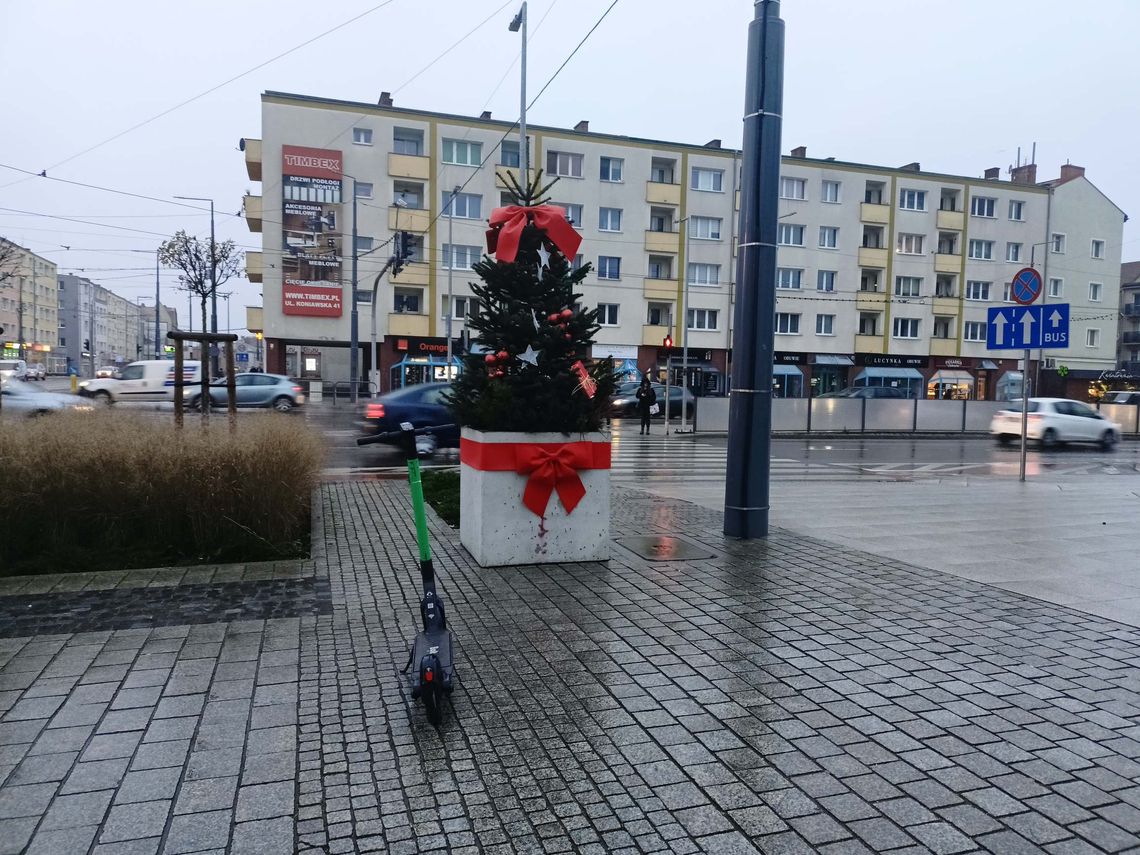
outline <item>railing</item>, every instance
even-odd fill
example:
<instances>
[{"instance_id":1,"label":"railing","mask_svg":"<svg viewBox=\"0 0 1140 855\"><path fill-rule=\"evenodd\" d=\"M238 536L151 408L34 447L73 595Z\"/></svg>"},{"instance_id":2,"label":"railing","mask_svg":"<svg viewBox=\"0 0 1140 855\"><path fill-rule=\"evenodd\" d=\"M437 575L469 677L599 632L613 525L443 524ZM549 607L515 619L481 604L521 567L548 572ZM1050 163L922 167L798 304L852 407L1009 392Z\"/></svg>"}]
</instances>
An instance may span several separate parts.
<instances>
[{"instance_id":1,"label":"railing","mask_svg":"<svg viewBox=\"0 0 1140 855\"><path fill-rule=\"evenodd\" d=\"M1124 305L1123 310L1124 315L1128 317L1140 317L1140 302L1136 302L1132 303L1128 303Z\"/></svg>"},{"instance_id":2,"label":"railing","mask_svg":"<svg viewBox=\"0 0 1140 855\"><path fill-rule=\"evenodd\" d=\"M1136 344L1140 344L1140 331L1128 331L1122 333L1121 338L1122 343L1126 345Z\"/></svg>"}]
</instances>

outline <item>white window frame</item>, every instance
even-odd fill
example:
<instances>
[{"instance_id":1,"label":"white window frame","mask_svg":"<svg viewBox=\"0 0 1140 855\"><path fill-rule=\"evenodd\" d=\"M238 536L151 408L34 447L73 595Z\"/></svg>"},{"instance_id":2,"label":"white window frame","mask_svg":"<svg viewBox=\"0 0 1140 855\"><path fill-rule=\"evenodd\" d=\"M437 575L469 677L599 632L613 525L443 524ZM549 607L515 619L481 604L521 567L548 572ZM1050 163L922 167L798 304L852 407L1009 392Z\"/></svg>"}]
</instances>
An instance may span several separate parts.
<instances>
[{"instance_id":1,"label":"white window frame","mask_svg":"<svg viewBox=\"0 0 1140 855\"><path fill-rule=\"evenodd\" d=\"M904 298L917 298L921 297L922 283L922 277L900 275L895 277L894 296Z\"/></svg>"},{"instance_id":2,"label":"white window frame","mask_svg":"<svg viewBox=\"0 0 1140 855\"><path fill-rule=\"evenodd\" d=\"M801 225L785 223L781 223L778 227L778 245L785 246L797 246L802 247L804 238L805 226ZM798 237L798 241L787 240L786 238L795 238Z\"/></svg>"},{"instance_id":3,"label":"white window frame","mask_svg":"<svg viewBox=\"0 0 1140 855\"><path fill-rule=\"evenodd\" d=\"M596 274L599 280L611 281L620 280L621 256L599 256ZM608 275L609 271L610 262L616 262L615 266L617 275ZM603 261L605 261L607 270L603 271Z\"/></svg>"},{"instance_id":4,"label":"white window frame","mask_svg":"<svg viewBox=\"0 0 1140 855\"><path fill-rule=\"evenodd\" d=\"M687 267L688 284L700 287L716 287L720 285L719 275L721 265L717 264L688 262Z\"/></svg>"},{"instance_id":5,"label":"white window frame","mask_svg":"<svg viewBox=\"0 0 1140 855\"><path fill-rule=\"evenodd\" d=\"M722 218L697 216L693 216L689 218L689 238L697 240L721 240L723 222ZM701 235L702 230L708 233Z\"/></svg>"},{"instance_id":6,"label":"white window frame","mask_svg":"<svg viewBox=\"0 0 1140 855\"><path fill-rule=\"evenodd\" d=\"M705 167L692 167L690 189L700 192L712 192L723 193L723 183L724 171ZM708 186L700 186L708 176Z\"/></svg>"},{"instance_id":7,"label":"white window frame","mask_svg":"<svg viewBox=\"0 0 1140 855\"><path fill-rule=\"evenodd\" d=\"M1009 200L1009 206L1008 217L1010 221L1017 222L1024 222L1024 210L1025 202L1020 200ZM1017 215L1015 217L1015 210Z\"/></svg>"},{"instance_id":8,"label":"white window frame","mask_svg":"<svg viewBox=\"0 0 1140 855\"><path fill-rule=\"evenodd\" d=\"M567 220L576 228L583 228L584 210L584 205L576 203L554 202L551 205L565 209Z\"/></svg>"},{"instance_id":9,"label":"white window frame","mask_svg":"<svg viewBox=\"0 0 1140 855\"><path fill-rule=\"evenodd\" d=\"M370 128L358 127L354 127L352 131L352 142L356 145L373 146L373 130Z\"/></svg>"},{"instance_id":10,"label":"white window frame","mask_svg":"<svg viewBox=\"0 0 1140 855\"><path fill-rule=\"evenodd\" d=\"M972 196L970 205L971 211L971 216L991 219L996 218L996 212L997 200L995 197L977 196Z\"/></svg>"},{"instance_id":11,"label":"white window frame","mask_svg":"<svg viewBox=\"0 0 1140 855\"><path fill-rule=\"evenodd\" d=\"M899 209L920 212L926 212L926 199L927 191L910 188L900 188L899 193Z\"/></svg>"},{"instance_id":12,"label":"white window frame","mask_svg":"<svg viewBox=\"0 0 1140 855\"><path fill-rule=\"evenodd\" d=\"M802 286L802 278L803 270L799 268L780 267L777 271L777 275L776 290L801 290Z\"/></svg>"},{"instance_id":13,"label":"white window frame","mask_svg":"<svg viewBox=\"0 0 1140 855\"><path fill-rule=\"evenodd\" d=\"M441 257L443 268L458 270L471 269L475 263L482 259L482 247L475 245L453 245L444 243L442 247ZM459 258L463 258L463 263L452 267L453 262ZM457 249L462 252L452 252Z\"/></svg>"},{"instance_id":14,"label":"white window frame","mask_svg":"<svg viewBox=\"0 0 1140 855\"><path fill-rule=\"evenodd\" d=\"M985 321L965 321L963 324L963 342L985 342L987 339L987 325Z\"/></svg>"},{"instance_id":15,"label":"white window frame","mask_svg":"<svg viewBox=\"0 0 1140 855\"><path fill-rule=\"evenodd\" d=\"M777 312L775 314L774 331L776 335L800 335L800 313L795 313ZM781 329L782 325L786 329Z\"/></svg>"},{"instance_id":16,"label":"white window frame","mask_svg":"<svg viewBox=\"0 0 1140 855\"><path fill-rule=\"evenodd\" d=\"M1053 232L1051 235L1049 244L1051 254L1065 254L1066 248L1066 234Z\"/></svg>"},{"instance_id":17,"label":"white window frame","mask_svg":"<svg viewBox=\"0 0 1140 855\"><path fill-rule=\"evenodd\" d=\"M1089 302L1102 302L1104 288L1103 283L1097 282L1089 282Z\"/></svg>"},{"instance_id":18,"label":"white window frame","mask_svg":"<svg viewBox=\"0 0 1140 855\"><path fill-rule=\"evenodd\" d=\"M821 202L831 204L841 204L841 190L842 182L833 180L823 179L821 185ZM835 193L829 193L829 189L833 189ZM834 198L830 198L833 194Z\"/></svg>"},{"instance_id":19,"label":"white window frame","mask_svg":"<svg viewBox=\"0 0 1140 855\"><path fill-rule=\"evenodd\" d=\"M1003 284L1003 293L1002 302L1007 303L1012 303L1017 302L1013 299L1012 292L1012 283L1008 282Z\"/></svg>"},{"instance_id":20,"label":"white window frame","mask_svg":"<svg viewBox=\"0 0 1140 855\"><path fill-rule=\"evenodd\" d=\"M443 138L442 143L442 162L451 165L474 167L480 166L482 159L482 142L451 138ZM451 149L451 159L447 158L449 145ZM462 150L465 160L458 159Z\"/></svg>"},{"instance_id":21,"label":"white window frame","mask_svg":"<svg viewBox=\"0 0 1140 855\"><path fill-rule=\"evenodd\" d=\"M897 253L905 255L922 255L924 251L924 242L926 235L918 233L899 233L897 237L896 248Z\"/></svg>"},{"instance_id":22,"label":"white window frame","mask_svg":"<svg viewBox=\"0 0 1140 855\"><path fill-rule=\"evenodd\" d=\"M620 304L614 303L600 303L597 305L598 313L598 323L600 326L609 327L619 326L619 316ZM612 321L610 318L612 314Z\"/></svg>"},{"instance_id":23,"label":"white window frame","mask_svg":"<svg viewBox=\"0 0 1140 855\"><path fill-rule=\"evenodd\" d=\"M1098 260L1103 260L1105 257L1106 242L1102 239L1091 239L1090 254L1091 258Z\"/></svg>"},{"instance_id":24,"label":"white window frame","mask_svg":"<svg viewBox=\"0 0 1140 855\"><path fill-rule=\"evenodd\" d=\"M895 316L892 320L892 338L908 340L914 340L920 338L921 319ZM906 331L913 329L913 335L904 335L900 334L901 324L907 324Z\"/></svg>"},{"instance_id":25,"label":"white window frame","mask_svg":"<svg viewBox=\"0 0 1140 855\"><path fill-rule=\"evenodd\" d=\"M1021 249L1023 244L1019 242L1007 242L1006 262L1011 263L1021 263Z\"/></svg>"},{"instance_id":26,"label":"white window frame","mask_svg":"<svg viewBox=\"0 0 1140 855\"><path fill-rule=\"evenodd\" d=\"M719 310L715 309L699 308L690 307L686 309L687 317L686 319L687 329L695 331L718 331L719 327Z\"/></svg>"},{"instance_id":27,"label":"white window frame","mask_svg":"<svg viewBox=\"0 0 1140 855\"><path fill-rule=\"evenodd\" d=\"M553 176L582 179L583 175L583 165L584 155L577 153L554 150L548 150L547 155L547 173ZM550 168L553 161L554 167Z\"/></svg>"},{"instance_id":28,"label":"white window frame","mask_svg":"<svg viewBox=\"0 0 1140 855\"><path fill-rule=\"evenodd\" d=\"M818 336L835 336L834 330L836 317L836 314L816 314L816 329L815 334Z\"/></svg>"},{"instance_id":29,"label":"white window frame","mask_svg":"<svg viewBox=\"0 0 1140 855\"><path fill-rule=\"evenodd\" d=\"M1100 332L1100 328L1088 328L1086 331L1086 347L1093 348L1099 347Z\"/></svg>"},{"instance_id":30,"label":"white window frame","mask_svg":"<svg viewBox=\"0 0 1140 855\"><path fill-rule=\"evenodd\" d=\"M838 271L817 269L817 279L816 290L820 292L829 293L834 293L836 290L836 286L838 275Z\"/></svg>"},{"instance_id":31,"label":"white window frame","mask_svg":"<svg viewBox=\"0 0 1140 855\"><path fill-rule=\"evenodd\" d=\"M503 140L500 145L499 165L505 166L509 168L519 168L521 165L521 152L518 140ZM508 158L508 151L512 156Z\"/></svg>"},{"instance_id":32,"label":"white window frame","mask_svg":"<svg viewBox=\"0 0 1140 855\"><path fill-rule=\"evenodd\" d=\"M478 194L464 193L457 193L455 196L452 216L457 219L473 219L477 220L482 218L482 196ZM442 206L444 216L448 216L448 208L451 202L451 191L444 191ZM470 213L473 201L477 209L474 213Z\"/></svg>"},{"instance_id":33,"label":"white window frame","mask_svg":"<svg viewBox=\"0 0 1140 855\"><path fill-rule=\"evenodd\" d=\"M599 179L604 182L611 183L623 183L624 167L624 159L610 156L601 156L599 162Z\"/></svg>"},{"instance_id":34,"label":"white window frame","mask_svg":"<svg viewBox=\"0 0 1140 855\"><path fill-rule=\"evenodd\" d=\"M993 240L975 239L969 239L968 250L968 258L974 260L980 260L993 261L993 246L995 242ZM988 255L979 255L975 254L975 249L988 249Z\"/></svg>"},{"instance_id":35,"label":"white window frame","mask_svg":"<svg viewBox=\"0 0 1140 855\"><path fill-rule=\"evenodd\" d=\"M622 218L622 209L609 207L600 207L599 211L598 230L606 232L621 232ZM616 216L616 228L614 220Z\"/></svg>"},{"instance_id":36,"label":"white window frame","mask_svg":"<svg viewBox=\"0 0 1140 855\"><path fill-rule=\"evenodd\" d=\"M833 250L838 248L838 243L839 227L831 226L819 226L819 248ZM830 237L830 243L826 242Z\"/></svg>"},{"instance_id":37,"label":"white window frame","mask_svg":"<svg viewBox=\"0 0 1140 855\"><path fill-rule=\"evenodd\" d=\"M1063 297L1064 287L1064 279L1059 277L1050 277L1048 285L1048 297L1053 298L1059 298Z\"/></svg>"},{"instance_id":38,"label":"white window frame","mask_svg":"<svg viewBox=\"0 0 1140 855\"><path fill-rule=\"evenodd\" d=\"M964 299L970 301L988 302L990 299L991 288L993 283L989 281L977 280L967 280L964 292ZM972 296L976 291L981 296Z\"/></svg>"},{"instance_id":39,"label":"white window frame","mask_svg":"<svg viewBox=\"0 0 1140 855\"><path fill-rule=\"evenodd\" d=\"M780 198L799 201L804 201L807 199L806 190L807 179L803 178L799 178L790 176L781 176L780 181Z\"/></svg>"},{"instance_id":40,"label":"white window frame","mask_svg":"<svg viewBox=\"0 0 1140 855\"><path fill-rule=\"evenodd\" d=\"M353 184L355 196L359 199L374 199L374 185L370 182L364 182L354 181Z\"/></svg>"}]
</instances>

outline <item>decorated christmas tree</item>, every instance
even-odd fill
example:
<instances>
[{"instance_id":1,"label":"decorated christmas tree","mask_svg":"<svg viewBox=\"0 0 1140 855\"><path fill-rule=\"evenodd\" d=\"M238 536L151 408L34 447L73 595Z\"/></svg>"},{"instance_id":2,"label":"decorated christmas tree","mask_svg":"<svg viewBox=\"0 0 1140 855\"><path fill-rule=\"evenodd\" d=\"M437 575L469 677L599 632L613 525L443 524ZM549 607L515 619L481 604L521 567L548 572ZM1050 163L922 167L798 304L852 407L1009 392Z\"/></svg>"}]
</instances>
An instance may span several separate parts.
<instances>
[{"instance_id":1,"label":"decorated christmas tree","mask_svg":"<svg viewBox=\"0 0 1140 855\"><path fill-rule=\"evenodd\" d=\"M482 282L471 284L481 312L467 321L475 334L461 373L449 392L462 425L483 431L586 433L599 430L606 418L615 383L612 361L591 359L591 344L599 328L596 309L583 309L576 289L590 270L589 264L573 270L570 262L582 241L562 209L540 202L550 185L539 190L541 171L533 184L524 188L513 182L516 205L494 210L487 235L489 254L472 267Z\"/></svg>"}]
</instances>

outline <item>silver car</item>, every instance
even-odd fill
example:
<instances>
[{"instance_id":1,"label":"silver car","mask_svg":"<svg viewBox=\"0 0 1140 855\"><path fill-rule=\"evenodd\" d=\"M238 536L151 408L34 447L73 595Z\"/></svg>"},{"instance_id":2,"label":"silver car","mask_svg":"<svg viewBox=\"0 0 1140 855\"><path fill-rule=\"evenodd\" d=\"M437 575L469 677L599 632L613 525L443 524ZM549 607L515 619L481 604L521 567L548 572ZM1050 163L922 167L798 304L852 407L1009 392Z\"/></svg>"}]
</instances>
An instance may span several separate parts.
<instances>
[{"instance_id":1,"label":"silver car","mask_svg":"<svg viewBox=\"0 0 1140 855\"><path fill-rule=\"evenodd\" d=\"M235 378L235 407L240 408L271 408L279 412L288 412L305 403L303 388L287 376L257 372L238 374ZM212 407L226 408L228 399L225 379L213 381L209 389ZM187 392L187 405L192 411L200 408L201 389L195 388L193 392Z\"/></svg>"},{"instance_id":2,"label":"silver car","mask_svg":"<svg viewBox=\"0 0 1140 855\"><path fill-rule=\"evenodd\" d=\"M90 411L95 408L89 400L74 395L42 391L26 382L12 379L4 382L0 388L0 415L25 417L42 415L62 410Z\"/></svg>"}]
</instances>

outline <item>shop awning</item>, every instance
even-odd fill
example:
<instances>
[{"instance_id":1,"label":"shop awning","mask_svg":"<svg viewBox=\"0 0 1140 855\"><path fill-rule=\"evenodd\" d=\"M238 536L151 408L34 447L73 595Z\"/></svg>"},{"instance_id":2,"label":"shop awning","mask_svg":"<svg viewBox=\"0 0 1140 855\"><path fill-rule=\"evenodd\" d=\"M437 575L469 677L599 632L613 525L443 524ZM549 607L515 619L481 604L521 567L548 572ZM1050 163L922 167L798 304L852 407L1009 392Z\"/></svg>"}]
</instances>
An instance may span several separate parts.
<instances>
[{"instance_id":1,"label":"shop awning","mask_svg":"<svg viewBox=\"0 0 1140 855\"><path fill-rule=\"evenodd\" d=\"M775 364L773 367L773 374L781 376L798 376L802 378L802 370L798 367L794 365L780 364Z\"/></svg>"},{"instance_id":2,"label":"shop awning","mask_svg":"<svg viewBox=\"0 0 1140 855\"><path fill-rule=\"evenodd\" d=\"M853 358L842 355L817 354L814 359L814 364L823 365L838 365L849 366L854 365Z\"/></svg>"},{"instance_id":3,"label":"shop awning","mask_svg":"<svg viewBox=\"0 0 1140 855\"><path fill-rule=\"evenodd\" d=\"M853 383L857 384L862 380L878 379L895 380L923 380L922 373L916 369L904 367L881 367L873 366L862 369L854 378Z\"/></svg>"},{"instance_id":4,"label":"shop awning","mask_svg":"<svg viewBox=\"0 0 1140 855\"><path fill-rule=\"evenodd\" d=\"M966 371L942 369L934 374L928 382L932 384L957 385L973 385L975 381L974 377Z\"/></svg>"},{"instance_id":5,"label":"shop awning","mask_svg":"<svg viewBox=\"0 0 1140 855\"><path fill-rule=\"evenodd\" d=\"M983 359L980 364L980 369L985 370L999 370L999 365L991 360Z\"/></svg>"}]
</instances>

